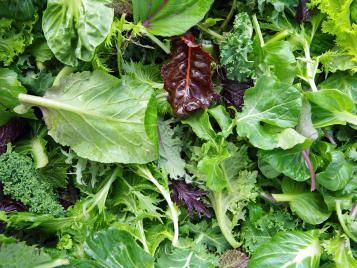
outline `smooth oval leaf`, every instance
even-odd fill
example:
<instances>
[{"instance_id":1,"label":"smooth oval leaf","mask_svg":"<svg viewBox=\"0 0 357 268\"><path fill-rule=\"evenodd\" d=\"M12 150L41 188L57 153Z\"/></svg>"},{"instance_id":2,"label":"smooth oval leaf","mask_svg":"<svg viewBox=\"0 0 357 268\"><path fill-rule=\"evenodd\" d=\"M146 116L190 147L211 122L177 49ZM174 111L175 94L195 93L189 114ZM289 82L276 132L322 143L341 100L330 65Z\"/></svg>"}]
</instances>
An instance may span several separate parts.
<instances>
[{"instance_id":1,"label":"smooth oval leaf","mask_svg":"<svg viewBox=\"0 0 357 268\"><path fill-rule=\"evenodd\" d=\"M103 42L110 30L114 15L113 9L109 7L112 1L108 0L48 0L47 8L44 12L42 22L42 26L44 34L50 48L58 60L68 65L73 66L77 65L79 59L85 61L90 61L93 57L96 47Z\"/></svg>"},{"instance_id":2,"label":"smooth oval leaf","mask_svg":"<svg viewBox=\"0 0 357 268\"><path fill-rule=\"evenodd\" d=\"M24 103L39 106L43 113L46 124L49 129L49 134L60 144L69 146L80 156L95 161L106 163L116 162L121 163L145 163L158 159L158 149L156 135L157 127L152 126L153 119L156 115L149 106L155 104L150 102L152 91L150 86L142 83L131 77L124 77L120 80L101 71L96 71L92 73L86 72L73 74L62 80L60 86L49 89L43 97L38 97L27 95L20 95L20 100ZM154 135L147 133L145 123L150 123Z\"/></svg>"},{"instance_id":3,"label":"smooth oval leaf","mask_svg":"<svg viewBox=\"0 0 357 268\"><path fill-rule=\"evenodd\" d=\"M257 80L256 86L247 90L244 98L245 104L242 113L238 113L237 118L237 131L240 136L247 137L254 146L265 150L269 150L280 147L284 149L288 149L304 142L306 139L292 128L297 125L300 111L302 106L302 100L299 91L294 87L288 84L280 82L269 76L263 76Z\"/></svg>"},{"instance_id":4,"label":"smooth oval leaf","mask_svg":"<svg viewBox=\"0 0 357 268\"><path fill-rule=\"evenodd\" d=\"M114 229L109 229L107 230L99 231L88 237L84 245L84 251L102 267L109 268L134 268L141 267L154 268L154 259L140 247L129 233Z\"/></svg>"},{"instance_id":5,"label":"smooth oval leaf","mask_svg":"<svg viewBox=\"0 0 357 268\"><path fill-rule=\"evenodd\" d=\"M279 233L274 236L271 241L269 241L258 248L249 261L248 268L315 268L319 267L321 253L323 252L318 237L318 230L310 230L312 231L303 232L297 231L293 232Z\"/></svg>"},{"instance_id":6,"label":"smooth oval leaf","mask_svg":"<svg viewBox=\"0 0 357 268\"><path fill-rule=\"evenodd\" d=\"M136 22L141 21L151 34L163 36L171 36L180 35L184 33L200 21L201 21L210 8L211 4L215 1L211 0L137 0L133 0L133 6L134 18Z\"/></svg>"}]
</instances>

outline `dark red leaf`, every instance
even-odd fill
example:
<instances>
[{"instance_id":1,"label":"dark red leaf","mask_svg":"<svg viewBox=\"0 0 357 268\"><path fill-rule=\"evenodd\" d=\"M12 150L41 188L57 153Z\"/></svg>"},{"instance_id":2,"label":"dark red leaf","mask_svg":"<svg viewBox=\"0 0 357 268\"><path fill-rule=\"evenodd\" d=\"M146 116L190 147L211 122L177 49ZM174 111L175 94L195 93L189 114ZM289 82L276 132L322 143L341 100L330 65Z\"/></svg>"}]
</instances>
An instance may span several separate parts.
<instances>
[{"instance_id":1,"label":"dark red leaf","mask_svg":"<svg viewBox=\"0 0 357 268\"><path fill-rule=\"evenodd\" d=\"M24 120L17 118L13 118L6 124L0 127L0 154L5 152L7 143L11 142L15 140L23 133L25 129L25 125Z\"/></svg>"},{"instance_id":2,"label":"dark red leaf","mask_svg":"<svg viewBox=\"0 0 357 268\"><path fill-rule=\"evenodd\" d=\"M212 57L197 44L192 34L188 33L183 36L174 38L172 41L171 57L170 62L162 67L161 73L164 80L164 88L169 93L168 100L171 105L175 115L178 117L185 117L196 110L209 107L213 100L217 98L217 96L213 90L213 85L211 77L211 67Z\"/></svg>"},{"instance_id":3,"label":"dark red leaf","mask_svg":"<svg viewBox=\"0 0 357 268\"><path fill-rule=\"evenodd\" d=\"M296 17L295 15L296 20L298 23L302 23L308 21L313 14L315 13L315 10L309 10L307 6L308 0L299 0L299 3L296 10Z\"/></svg>"},{"instance_id":4,"label":"dark red leaf","mask_svg":"<svg viewBox=\"0 0 357 268\"><path fill-rule=\"evenodd\" d=\"M244 253L240 251L236 250L228 250L221 256L220 263L220 267L225 267L240 268L244 268L248 267L248 263L249 259L247 255Z\"/></svg>"},{"instance_id":5,"label":"dark red leaf","mask_svg":"<svg viewBox=\"0 0 357 268\"><path fill-rule=\"evenodd\" d=\"M218 72L221 82L223 89L222 93L223 100L227 107L231 106L235 107L238 111L241 111L244 103L244 94L247 89L253 86L253 82L252 80L248 80L244 82L241 82L233 80L229 80L227 77L226 70L223 68L219 68Z\"/></svg>"},{"instance_id":6,"label":"dark red leaf","mask_svg":"<svg viewBox=\"0 0 357 268\"><path fill-rule=\"evenodd\" d=\"M208 209L204 203L199 199L208 193L198 188L194 189L191 185L187 184L183 181L172 180L170 184L170 188L172 189L172 198L176 204L180 205L182 203L186 205L188 209L188 212L192 218L195 210L200 217L204 215L209 218L211 215Z\"/></svg>"}]
</instances>

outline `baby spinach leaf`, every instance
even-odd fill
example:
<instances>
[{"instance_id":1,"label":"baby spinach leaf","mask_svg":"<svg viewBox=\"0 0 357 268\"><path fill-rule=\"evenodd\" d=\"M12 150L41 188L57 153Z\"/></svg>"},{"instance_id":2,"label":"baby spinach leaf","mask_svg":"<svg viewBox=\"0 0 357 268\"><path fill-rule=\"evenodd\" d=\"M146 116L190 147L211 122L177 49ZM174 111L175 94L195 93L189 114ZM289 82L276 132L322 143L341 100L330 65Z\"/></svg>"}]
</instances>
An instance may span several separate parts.
<instances>
[{"instance_id":1,"label":"baby spinach leaf","mask_svg":"<svg viewBox=\"0 0 357 268\"><path fill-rule=\"evenodd\" d=\"M92 73L86 72L73 74L62 80L60 85L47 90L44 97L39 97L21 94L20 98L21 102L41 107L50 135L60 144L70 146L80 156L95 161L106 163L116 162L125 163L146 163L158 158L157 138L155 138L156 122L155 104L151 102L152 88L145 84L139 82L131 77L124 77L120 80L101 71L96 71Z\"/></svg>"},{"instance_id":2,"label":"baby spinach leaf","mask_svg":"<svg viewBox=\"0 0 357 268\"><path fill-rule=\"evenodd\" d=\"M143 267L154 268L154 259L139 246L131 236L127 232L114 229L109 229L96 232L88 237L84 245L84 250L87 255L96 261L97 264L100 264L100 267L111 268L115 267L122 268L130 268Z\"/></svg>"},{"instance_id":3,"label":"baby spinach leaf","mask_svg":"<svg viewBox=\"0 0 357 268\"><path fill-rule=\"evenodd\" d=\"M245 105L242 112L237 114L237 131L240 136L247 137L254 146L266 150L270 150L276 148L288 149L305 142L305 138L293 129L297 124L300 111L302 104L301 96L298 90L294 87L288 84L280 82L269 76L263 76L258 79L255 87L248 89L245 93Z\"/></svg>"},{"instance_id":4,"label":"baby spinach leaf","mask_svg":"<svg viewBox=\"0 0 357 268\"><path fill-rule=\"evenodd\" d=\"M263 267L268 268L284 267L315 268L319 267L322 250L318 237L318 230L311 230L306 232L295 231L276 234L271 240L259 247L253 255L248 264L248 268L259 268Z\"/></svg>"},{"instance_id":5,"label":"baby spinach leaf","mask_svg":"<svg viewBox=\"0 0 357 268\"><path fill-rule=\"evenodd\" d=\"M102 43L108 34L113 20L114 10L108 6L112 3L110 0L49 0L43 15L42 26L44 34L50 48L58 60L70 66L77 66L78 60L89 61L93 58L96 47Z\"/></svg>"},{"instance_id":6,"label":"baby spinach leaf","mask_svg":"<svg viewBox=\"0 0 357 268\"><path fill-rule=\"evenodd\" d=\"M306 188L305 190L304 184L298 183L286 178L284 178L282 186L284 194L273 194L274 199L279 202L289 202L290 208L295 213L304 221L311 224L319 224L325 221L330 217L331 213L324 202L323 198L320 193L316 192L309 192Z\"/></svg>"},{"instance_id":7,"label":"baby spinach leaf","mask_svg":"<svg viewBox=\"0 0 357 268\"><path fill-rule=\"evenodd\" d=\"M171 36L183 34L193 26L203 19L204 16L209 10L213 0L148 0L144 1L140 0L133 0L133 10L135 23L141 21L144 27L151 33L155 35L166 36Z\"/></svg>"},{"instance_id":8,"label":"baby spinach leaf","mask_svg":"<svg viewBox=\"0 0 357 268\"><path fill-rule=\"evenodd\" d=\"M319 128L331 125L339 124L343 124L349 123L357 126L357 116L353 113L354 107L353 100L349 96L342 92L335 89L327 89L316 92L307 92L305 93L308 99L312 104L312 118L314 126Z\"/></svg>"}]
</instances>

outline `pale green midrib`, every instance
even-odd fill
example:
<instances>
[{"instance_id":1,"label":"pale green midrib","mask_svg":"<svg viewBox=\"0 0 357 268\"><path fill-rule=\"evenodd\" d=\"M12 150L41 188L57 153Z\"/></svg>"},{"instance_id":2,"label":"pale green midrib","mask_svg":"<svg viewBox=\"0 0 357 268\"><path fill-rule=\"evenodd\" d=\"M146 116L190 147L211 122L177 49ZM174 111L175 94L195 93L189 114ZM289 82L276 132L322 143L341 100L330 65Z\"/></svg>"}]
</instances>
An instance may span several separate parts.
<instances>
[{"instance_id":1,"label":"pale green midrib","mask_svg":"<svg viewBox=\"0 0 357 268\"><path fill-rule=\"evenodd\" d=\"M50 108L56 110L71 112L80 115L85 115L93 117L104 120L112 121L120 123L129 124L142 124L142 122L138 122L134 121L126 120L115 118L108 116L104 116L85 110L80 109L71 105L65 104L58 101L52 100L47 98L29 95L20 93L22 94L19 94L18 98L20 102L36 106L38 106L46 108Z\"/></svg>"},{"instance_id":2,"label":"pale green midrib","mask_svg":"<svg viewBox=\"0 0 357 268\"><path fill-rule=\"evenodd\" d=\"M339 120L345 121L354 125L357 125L357 115L354 114L346 111L347 112L335 112L336 116Z\"/></svg>"}]
</instances>

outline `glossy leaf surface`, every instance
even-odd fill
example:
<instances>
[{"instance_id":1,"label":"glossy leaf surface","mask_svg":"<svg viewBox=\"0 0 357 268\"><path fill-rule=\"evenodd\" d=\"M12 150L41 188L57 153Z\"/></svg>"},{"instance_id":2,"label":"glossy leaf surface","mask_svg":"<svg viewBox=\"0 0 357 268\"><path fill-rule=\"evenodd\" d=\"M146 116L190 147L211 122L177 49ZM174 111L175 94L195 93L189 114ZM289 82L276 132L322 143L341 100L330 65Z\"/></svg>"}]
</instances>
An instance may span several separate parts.
<instances>
[{"instance_id":1,"label":"glossy leaf surface","mask_svg":"<svg viewBox=\"0 0 357 268\"><path fill-rule=\"evenodd\" d=\"M190 34L187 34L181 37L175 38L172 41L172 54L170 62L162 67L162 71L161 71L164 81L165 90L169 92L168 100L170 103L176 116L181 117L186 117L192 112L196 110L208 107L214 99L216 95L213 90L213 86L211 76L211 67L212 57L202 49L199 45L195 43L194 37Z\"/></svg>"}]
</instances>

